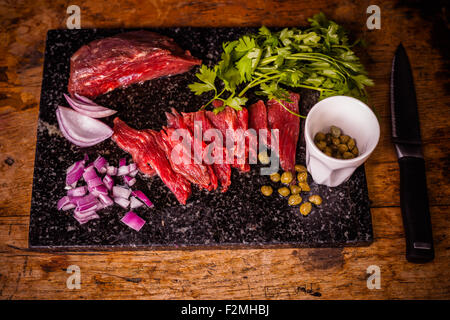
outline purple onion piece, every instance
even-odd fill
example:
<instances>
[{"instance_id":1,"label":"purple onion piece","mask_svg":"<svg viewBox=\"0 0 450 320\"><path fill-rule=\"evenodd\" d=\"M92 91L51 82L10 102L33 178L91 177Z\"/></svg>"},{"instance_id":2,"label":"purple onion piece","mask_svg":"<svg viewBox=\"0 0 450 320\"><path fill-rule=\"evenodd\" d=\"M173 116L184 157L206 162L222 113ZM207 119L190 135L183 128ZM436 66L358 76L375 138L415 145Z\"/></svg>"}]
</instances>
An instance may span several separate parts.
<instances>
[{"instance_id":1,"label":"purple onion piece","mask_svg":"<svg viewBox=\"0 0 450 320\"><path fill-rule=\"evenodd\" d=\"M154 206L152 202L149 199L142 191L138 190L133 190L131 194L134 196L135 196L143 202L150 208L153 208Z\"/></svg>"},{"instance_id":2,"label":"purple onion piece","mask_svg":"<svg viewBox=\"0 0 450 320\"><path fill-rule=\"evenodd\" d=\"M131 211L127 213L126 214L121 220L122 222L131 228L137 231L141 231L140 230L143 226L145 224L145 220L144 220L135 213L132 211Z\"/></svg>"}]
</instances>

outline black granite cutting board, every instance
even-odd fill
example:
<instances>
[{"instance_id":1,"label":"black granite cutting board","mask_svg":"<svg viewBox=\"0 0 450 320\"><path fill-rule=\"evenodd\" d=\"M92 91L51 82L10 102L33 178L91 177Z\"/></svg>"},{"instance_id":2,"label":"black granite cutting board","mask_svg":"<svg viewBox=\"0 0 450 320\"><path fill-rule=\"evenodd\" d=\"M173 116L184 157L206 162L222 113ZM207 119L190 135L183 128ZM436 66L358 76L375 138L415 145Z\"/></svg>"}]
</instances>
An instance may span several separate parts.
<instances>
[{"instance_id":1,"label":"black granite cutting board","mask_svg":"<svg viewBox=\"0 0 450 320\"><path fill-rule=\"evenodd\" d=\"M56 203L65 193L65 171L74 162L83 158L86 152L92 161L98 155L102 155L115 166L121 157L131 158L109 140L90 148L83 149L71 144L60 133L55 114L58 105L68 106L63 97L67 89L70 56L81 46L95 39L113 35L125 31L121 29L84 29L79 30L49 30L47 37L38 126L35 165L30 217L29 248L44 250L100 250L199 247L204 248L262 246L324 247L368 245L373 239L369 202L364 167L358 168L349 181L336 188L331 188L315 184L310 178L311 192L303 194L304 199L310 194L320 194L323 198L323 205L315 207L307 217L300 215L298 207L289 207L286 200L276 195L268 198L262 196L259 190L262 184L270 184L278 188L268 177L259 175L259 166L253 165L250 173L240 173L233 168L231 188L226 193L201 191L195 188L186 206L181 206L158 177L148 178L138 174L138 183L132 188L144 190L155 204L154 209L140 208L133 210L147 221L139 233L129 228L119 221L127 211L117 205L99 211L100 218L81 225L72 217L71 212L59 212L56 208ZM164 112L174 107L179 111L194 111L209 99L204 96L195 96L187 89L187 85L194 80L195 69L184 74L133 85L125 89L118 89L95 99L99 103L119 111L118 116L136 129L150 128L159 130L165 122ZM173 38L182 47L211 66L220 58L222 42L232 40L243 34L257 30L250 28L168 28L153 30ZM315 92L302 90L300 106L301 113L306 114L318 99ZM302 129L297 150L297 163L304 163L304 141ZM111 126L113 117L104 119ZM250 103L256 98L250 94Z\"/></svg>"}]
</instances>

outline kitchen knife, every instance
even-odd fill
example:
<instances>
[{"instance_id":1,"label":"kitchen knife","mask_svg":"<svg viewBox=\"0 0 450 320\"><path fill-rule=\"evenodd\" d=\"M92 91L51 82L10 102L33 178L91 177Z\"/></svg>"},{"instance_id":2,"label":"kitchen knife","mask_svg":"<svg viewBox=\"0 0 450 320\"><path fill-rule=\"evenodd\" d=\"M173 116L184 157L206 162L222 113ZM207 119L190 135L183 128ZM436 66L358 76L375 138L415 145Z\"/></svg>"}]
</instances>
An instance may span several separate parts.
<instances>
[{"instance_id":1,"label":"kitchen knife","mask_svg":"<svg viewBox=\"0 0 450 320\"><path fill-rule=\"evenodd\" d=\"M434 249L426 183L425 164L423 156L417 103L411 67L407 54L401 43L397 49L392 63L390 96L391 100L392 134L400 169L400 196L401 208L406 239L406 259L411 262L424 263L434 259Z\"/></svg>"}]
</instances>

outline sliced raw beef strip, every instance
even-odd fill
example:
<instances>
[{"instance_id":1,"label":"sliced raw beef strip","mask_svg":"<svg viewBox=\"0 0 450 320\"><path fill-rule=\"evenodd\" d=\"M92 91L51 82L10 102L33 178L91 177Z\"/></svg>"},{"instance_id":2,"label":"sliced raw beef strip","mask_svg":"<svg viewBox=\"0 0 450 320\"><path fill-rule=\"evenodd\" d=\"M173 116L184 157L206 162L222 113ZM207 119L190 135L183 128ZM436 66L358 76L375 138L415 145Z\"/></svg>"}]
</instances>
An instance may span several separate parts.
<instances>
[{"instance_id":1,"label":"sliced raw beef strip","mask_svg":"<svg viewBox=\"0 0 450 320\"><path fill-rule=\"evenodd\" d=\"M279 129L279 155L281 168L285 171L293 171L295 165L297 141L298 141L300 126L300 122L298 117L290 113L281 106L275 99L267 101L268 125L270 129ZM289 99L292 103L281 101L287 108L296 113L300 112L298 104L300 96L296 93L290 93ZM271 138L271 145L274 141L275 143L273 135Z\"/></svg>"},{"instance_id":2,"label":"sliced raw beef strip","mask_svg":"<svg viewBox=\"0 0 450 320\"><path fill-rule=\"evenodd\" d=\"M179 129L183 129L187 131L188 135L187 137L191 146L191 150L194 151L194 155L198 158L191 157L191 153L189 153L191 165L188 167L176 169L181 173L182 170L187 170L184 174L189 181L193 182L210 191L218 188L218 180L212 168L206 164L202 164L203 156L203 152L205 148L205 145L202 140L198 141L200 148L200 154L195 155L195 152L193 128L189 128L185 122L184 117L179 114L176 110L177 109L171 108L172 113L166 112L168 126L167 133L170 138L174 130ZM172 148L180 142L172 141ZM203 183L208 179L208 184Z\"/></svg>"},{"instance_id":3,"label":"sliced raw beef strip","mask_svg":"<svg viewBox=\"0 0 450 320\"><path fill-rule=\"evenodd\" d=\"M139 160L139 169L143 168L150 167L159 175L161 179L174 194L179 202L184 205L191 194L191 185L185 178L173 170L168 160L164 151L160 148L161 140L162 139L160 133L152 130L148 130L138 131L131 128L118 118L114 118L114 133L112 138L118 145L122 149L127 152L131 153L134 161Z\"/></svg>"},{"instance_id":4,"label":"sliced raw beef strip","mask_svg":"<svg viewBox=\"0 0 450 320\"><path fill-rule=\"evenodd\" d=\"M173 132L176 130L172 128L166 128L166 130L161 130L162 146L171 165L174 171L178 173L191 182L205 189L209 189L210 183L209 171L204 165L195 164L193 159L191 156L191 148L188 150L182 147L182 143L178 139L174 139ZM178 151L173 149L178 146ZM183 157L186 157L186 161L183 161Z\"/></svg>"},{"instance_id":5,"label":"sliced raw beef strip","mask_svg":"<svg viewBox=\"0 0 450 320\"><path fill-rule=\"evenodd\" d=\"M110 91L118 87L124 87L134 83L149 80L160 77L173 75L186 72L196 65L201 65L201 60L194 58L189 51L184 51L170 38L151 32L142 30L119 34L114 36L93 41L87 45L82 46L70 59L70 76L68 90L71 95L75 93L92 98Z\"/></svg>"},{"instance_id":6,"label":"sliced raw beef strip","mask_svg":"<svg viewBox=\"0 0 450 320\"><path fill-rule=\"evenodd\" d=\"M249 128L254 129L259 137L260 134L260 130L264 129L267 130L267 134L266 139L263 140L263 143L267 145L270 144L270 132L268 129L267 114L267 110L265 105L263 101L259 99L259 101L249 107ZM259 139L258 142L259 144Z\"/></svg>"},{"instance_id":7,"label":"sliced raw beef strip","mask_svg":"<svg viewBox=\"0 0 450 320\"><path fill-rule=\"evenodd\" d=\"M231 183L231 166L226 163L227 155L226 150L223 146L223 141L216 141L213 137L211 142L205 146L206 151L204 153L204 161L206 155L210 153L213 158L222 157L222 163L218 163L214 162L211 166L221 185L221 191L226 193ZM183 118L186 125L190 128L191 132L194 132L194 122L200 122L202 126L202 135L204 136L206 131L210 129L216 129L207 117L205 111L199 111L197 112L187 113L183 113ZM210 163L211 161L205 162Z\"/></svg>"},{"instance_id":8,"label":"sliced raw beef strip","mask_svg":"<svg viewBox=\"0 0 450 320\"><path fill-rule=\"evenodd\" d=\"M241 129L246 130L246 125L243 123L247 120L248 122L248 116L245 115L245 111L238 115L235 110L227 106L225 109L217 114L211 111L207 111L206 114L207 117L215 127L221 132L223 136L224 146L226 147L227 136L226 133L228 129L232 131L231 139L232 138L234 142L234 154L230 155L230 157L232 156L231 162L233 163L233 167L235 167L242 171L246 172L250 170L249 166L246 158L244 164L238 164L235 157L239 152L239 151L236 145L236 130Z\"/></svg>"}]
</instances>

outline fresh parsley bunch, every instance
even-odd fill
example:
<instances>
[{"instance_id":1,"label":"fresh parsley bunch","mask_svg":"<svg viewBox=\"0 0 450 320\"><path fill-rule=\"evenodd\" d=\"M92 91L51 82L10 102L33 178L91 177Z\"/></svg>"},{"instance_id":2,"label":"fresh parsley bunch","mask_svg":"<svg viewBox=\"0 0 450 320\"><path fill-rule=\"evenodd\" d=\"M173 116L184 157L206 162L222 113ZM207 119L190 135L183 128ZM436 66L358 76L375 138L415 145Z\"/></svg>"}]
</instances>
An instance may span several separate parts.
<instances>
[{"instance_id":1,"label":"fresh parsley bunch","mask_svg":"<svg viewBox=\"0 0 450 320\"><path fill-rule=\"evenodd\" d=\"M354 97L365 101L367 97L365 86L373 86L373 81L367 77L367 73L359 59L351 49L356 43L349 45L346 33L343 28L334 22L327 19L322 12L309 19L310 28L303 30L295 28L286 28L278 32L272 32L266 27L261 27L258 34L245 35L237 40L224 43L221 59L212 69L202 65L196 76L200 81L189 85L190 90L198 96L206 92L214 91L214 96L202 109L206 107L216 99L223 102L222 107L213 109L216 113L222 111L226 105L240 111L248 99L243 95L251 88L258 87L256 93L265 96L269 99L283 100L288 101L289 94L286 87L300 87L320 91L320 99L335 95L345 95Z\"/></svg>"}]
</instances>

